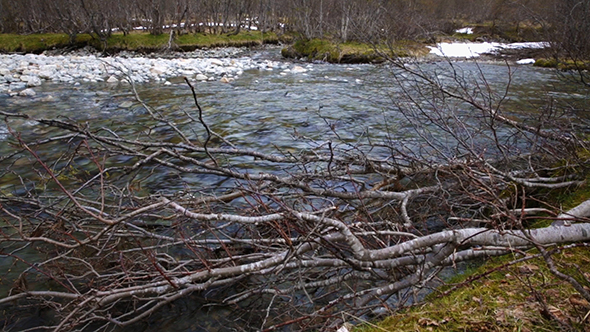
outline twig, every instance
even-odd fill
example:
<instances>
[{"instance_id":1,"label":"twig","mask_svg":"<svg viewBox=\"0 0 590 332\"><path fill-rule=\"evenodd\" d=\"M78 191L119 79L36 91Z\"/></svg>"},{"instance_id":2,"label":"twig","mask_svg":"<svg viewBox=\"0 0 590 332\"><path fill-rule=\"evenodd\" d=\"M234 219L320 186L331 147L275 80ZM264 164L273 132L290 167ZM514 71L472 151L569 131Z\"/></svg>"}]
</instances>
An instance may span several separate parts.
<instances>
[{"instance_id":1,"label":"twig","mask_svg":"<svg viewBox=\"0 0 590 332\"><path fill-rule=\"evenodd\" d=\"M210 153L207 148L207 145L210 140L211 136L211 131L206 123L204 122L203 117L203 112L201 106L199 105L195 89L188 79L188 78L184 77L184 79L187 84L190 88L192 92L193 97L195 104L198 109L199 113L199 120L205 129L207 133L207 136L203 146L208 157L214 162L215 166L219 166L217 161L216 160Z\"/></svg>"}]
</instances>

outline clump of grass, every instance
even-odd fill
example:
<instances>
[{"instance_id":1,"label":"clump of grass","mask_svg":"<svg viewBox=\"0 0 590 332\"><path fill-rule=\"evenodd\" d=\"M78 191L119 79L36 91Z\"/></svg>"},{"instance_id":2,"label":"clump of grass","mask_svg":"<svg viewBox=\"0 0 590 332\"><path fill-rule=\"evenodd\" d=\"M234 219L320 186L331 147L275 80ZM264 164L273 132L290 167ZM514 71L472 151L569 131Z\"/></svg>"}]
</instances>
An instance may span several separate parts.
<instances>
[{"instance_id":1,"label":"clump of grass","mask_svg":"<svg viewBox=\"0 0 590 332\"><path fill-rule=\"evenodd\" d=\"M541 67L550 68L554 68L565 71L574 70L590 70L590 61L586 61L566 59L546 58L542 58L535 61L534 66Z\"/></svg>"},{"instance_id":2,"label":"clump of grass","mask_svg":"<svg viewBox=\"0 0 590 332\"><path fill-rule=\"evenodd\" d=\"M291 46L283 49L282 53L284 57L293 58L306 58L311 61L318 60L334 63L376 63L384 61L383 54L399 56L411 56L427 54L429 50L421 44L415 42L403 41L395 43L392 47L384 45L374 45L369 43L351 42L340 43L331 41L327 39L310 39L312 40L299 39Z\"/></svg>"}]
</instances>

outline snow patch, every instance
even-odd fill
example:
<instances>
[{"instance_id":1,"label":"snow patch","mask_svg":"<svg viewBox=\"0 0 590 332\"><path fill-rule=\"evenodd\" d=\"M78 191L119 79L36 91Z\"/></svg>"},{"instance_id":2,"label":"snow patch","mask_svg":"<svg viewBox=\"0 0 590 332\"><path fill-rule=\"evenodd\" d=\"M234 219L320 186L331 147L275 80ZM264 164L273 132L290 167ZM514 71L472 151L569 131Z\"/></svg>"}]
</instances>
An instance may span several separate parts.
<instances>
[{"instance_id":1,"label":"snow patch","mask_svg":"<svg viewBox=\"0 0 590 332\"><path fill-rule=\"evenodd\" d=\"M482 54L493 53L502 49L514 49L537 48L544 48L549 46L549 44L544 42L535 42L513 43L509 44L505 43L489 42L485 42L483 43L440 43L435 47L429 46L431 54L444 57L451 57L472 58L480 56Z\"/></svg>"},{"instance_id":2,"label":"snow patch","mask_svg":"<svg viewBox=\"0 0 590 332\"><path fill-rule=\"evenodd\" d=\"M462 28L455 31L456 33L465 34L473 34L473 28L467 27L463 28Z\"/></svg>"},{"instance_id":3,"label":"snow patch","mask_svg":"<svg viewBox=\"0 0 590 332\"><path fill-rule=\"evenodd\" d=\"M515 62L518 64L525 65L534 64L536 60L534 59L522 59Z\"/></svg>"}]
</instances>

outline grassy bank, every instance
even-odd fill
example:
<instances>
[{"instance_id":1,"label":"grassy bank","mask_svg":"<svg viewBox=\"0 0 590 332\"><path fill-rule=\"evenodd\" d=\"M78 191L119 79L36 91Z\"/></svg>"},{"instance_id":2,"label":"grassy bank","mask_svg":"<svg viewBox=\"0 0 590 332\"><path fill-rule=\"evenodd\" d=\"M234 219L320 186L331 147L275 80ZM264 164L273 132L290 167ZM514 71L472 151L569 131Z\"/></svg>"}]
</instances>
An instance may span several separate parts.
<instances>
[{"instance_id":1,"label":"grassy bank","mask_svg":"<svg viewBox=\"0 0 590 332\"><path fill-rule=\"evenodd\" d=\"M523 256L508 255L490 259L480 266L450 280L446 286L429 295L423 303L400 311L379 322L362 324L353 330L357 332L408 331L561 331L565 330L582 331L590 331L590 305L571 285L552 274L543 258L534 258L514 263ZM581 245L561 250L552 257L558 269L574 277L588 289L590 285L583 280L590 280L590 245ZM564 209L573 207L590 198L590 186L585 186L571 192L564 192L552 195L557 206L562 205ZM550 220L539 220L534 226L543 227L550 225ZM538 254L537 249L527 251L527 257Z\"/></svg>"},{"instance_id":2,"label":"grassy bank","mask_svg":"<svg viewBox=\"0 0 590 332\"><path fill-rule=\"evenodd\" d=\"M518 25L512 24L497 24L493 22L475 23L466 21L464 22L455 22L454 26L461 28L466 27L472 28L472 33L469 34L456 32L447 36L441 35L436 38L442 41L454 41L458 40L474 42L483 41L525 42L537 42L546 41L546 33L541 25L522 24Z\"/></svg>"},{"instance_id":3,"label":"grassy bank","mask_svg":"<svg viewBox=\"0 0 590 332\"><path fill-rule=\"evenodd\" d=\"M106 45L106 52L113 52L125 50L129 51L152 52L162 51L168 49L169 39L169 34L155 35L142 32L135 32L125 36L121 33L113 34L107 39L106 44L88 34L79 34L72 42L67 34L34 34L28 35L0 34L0 52L5 53L21 52L26 53L40 53L46 50L65 48L80 48L86 46L92 46L99 50L103 50ZM221 47L238 47L259 45L267 43L279 43L279 37L273 33L265 33L250 31L246 31L238 34L186 34L175 36L172 41L173 50L181 50L190 51L198 48Z\"/></svg>"},{"instance_id":4,"label":"grassy bank","mask_svg":"<svg viewBox=\"0 0 590 332\"><path fill-rule=\"evenodd\" d=\"M317 60L326 61L332 63L377 63L385 61L382 54L399 56L403 57L408 56L418 56L428 54L429 50L425 45L415 42L411 42L407 41L399 42L392 46L382 45L375 46L371 44L354 42L339 43L324 39L313 39L309 40L298 40L292 45L282 50L282 56L289 58L305 58L309 60Z\"/></svg>"},{"instance_id":5,"label":"grassy bank","mask_svg":"<svg viewBox=\"0 0 590 332\"><path fill-rule=\"evenodd\" d=\"M358 332L399 331L561 331L566 323L578 331L587 331L588 318L583 322L590 308L589 304L567 283L556 278L548 269L544 261L536 259L513 265L508 264L508 258L492 260L477 269L450 282L461 286L446 295L442 295L445 289L441 289L440 293L434 294L425 303L397 313L376 324L368 324L354 330ZM555 264L571 266L588 266L590 262L590 248L583 247L567 250L555 256ZM573 267L567 271L576 275ZM491 269L495 272L486 275ZM477 279L470 282L470 278Z\"/></svg>"},{"instance_id":6,"label":"grassy bank","mask_svg":"<svg viewBox=\"0 0 590 332\"><path fill-rule=\"evenodd\" d=\"M578 70L582 71L586 70L586 71L590 70L590 60L577 60L565 59L547 58L543 58L535 61L534 66L548 68L555 68L562 71L578 71Z\"/></svg>"}]
</instances>

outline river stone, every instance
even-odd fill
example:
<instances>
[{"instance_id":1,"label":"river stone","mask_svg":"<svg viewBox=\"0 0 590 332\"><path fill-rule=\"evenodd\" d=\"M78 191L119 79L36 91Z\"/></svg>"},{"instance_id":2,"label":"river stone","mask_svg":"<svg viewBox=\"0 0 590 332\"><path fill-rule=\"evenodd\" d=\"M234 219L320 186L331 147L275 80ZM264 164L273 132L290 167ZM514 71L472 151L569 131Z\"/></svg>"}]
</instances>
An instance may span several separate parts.
<instances>
[{"instance_id":1,"label":"river stone","mask_svg":"<svg viewBox=\"0 0 590 332\"><path fill-rule=\"evenodd\" d=\"M58 68L58 66L54 64L44 64L46 65L41 65L39 68L40 71L56 71Z\"/></svg>"},{"instance_id":2,"label":"river stone","mask_svg":"<svg viewBox=\"0 0 590 332\"><path fill-rule=\"evenodd\" d=\"M215 59L211 59L210 62L213 65L219 66L223 66L223 62L221 60Z\"/></svg>"},{"instance_id":3,"label":"river stone","mask_svg":"<svg viewBox=\"0 0 590 332\"><path fill-rule=\"evenodd\" d=\"M156 66L158 67L152 67L150 70L150 72L155 74L157 75L161 75L167 72L168 70L168 68L160 66Z\"/></svg>"},{"instance_id":4,"label":"river stone","mask_svg":"<svg viewBox=\"0 0 590 332\"><path fill-rule=\"evenodd\" d=\"M36 87L41 85L42 83L40 78L36 76L31 76L28 81L27 83L27 87Z\"/></svg>"},{"instance_id":5,"label":"river stone","mask_svg":"<svg viewBox=\"0 0 590 332\"><path fill-rule=\"evenodd\" d=\"M28 97L32 97L36 95L36 92L32 89L28 88L28 89L23 90L18 93L19 96Z\"/></svg>"},{"instance_id":6,"label":"river stone","mask_svg":"<svg viewBox=\"0 0 590 332\"><path fill-rule=\"evenodd\" d=\"M107 80L106 82L109 83L117 83L120 81L113 75L111 75Z\"/></svg>"},{"instance_id":7,"label":"river stone","mask_svg":"<svg viewBox=\"0 0 590 332\"><path fill-rule=\"evenodd\" d=\"M10 90L21 90L26 88L26 84L22 82L14 82L9 85Z\"/></svg>"},{"instance_id":8,"label":"river stone","mask_svg":"<svg viewBox=\"0 0 590 332\"><path fill-rule=\"evenodd\" d=\"M55 76L55 72L54 71L44 70L42 71L40 71L38 75L40 78L48 80L53 78Z\"/></svg>"},{"instance_id":9,"label":"river stone","mask_svg":"<svg viewBox=\"0 0 590 332\"><path fill-rule=\"evenodd\" d=\"M294 66L291 70L292 73L303 73L307 72L307 69L304 68L300 66Z\"/></svg>"},{"instance_id":10,"label":"river stone","mask_svg":"<svg viewBox=\"0 0 590 332\"><path fill-rule=\"evenodd\" d=\"M208 79L208 77L206 75L202 74L197 74L196 76L196 80L203 81L209 80Z\"/></svg>"},{"instance_id":11,"label":"river stone","mask_svg":"<svg viewBox=\"0 0 590 332\"><path fill-rule=\"evenodd\" d=\"M129 107L133 106L133 102L131 101L126 101L122 103L119 106L119 107L124 108L131 108Z\"/></svg>"}]
</instances>

